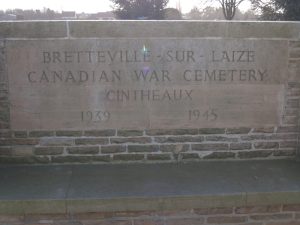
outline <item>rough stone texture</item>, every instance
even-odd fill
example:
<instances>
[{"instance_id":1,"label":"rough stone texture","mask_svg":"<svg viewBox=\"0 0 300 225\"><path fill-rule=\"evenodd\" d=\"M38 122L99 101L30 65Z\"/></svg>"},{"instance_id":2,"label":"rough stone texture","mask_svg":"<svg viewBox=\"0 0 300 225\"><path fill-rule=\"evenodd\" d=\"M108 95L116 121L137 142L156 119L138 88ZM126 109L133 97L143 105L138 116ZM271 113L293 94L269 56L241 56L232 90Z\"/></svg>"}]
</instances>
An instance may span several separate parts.
<instances>
[{"instance_id":1,"label":"rough stone texture","mask_svg":"<svg viewBox=\"0 0 300 225\"><path fill-rule=\"evenodd\" d=\"M231 143L230 146L230 150L244 150L244 149L246 150L251 149L252 145L252 144L248 142L246 143Z\"/></svg>"},{"instance_id":2,"label":"rough stone texture","mask_svg":"<svg viewBox=\"0 0 300 225\"><path fill-rule=\"evenodd\" d=\"M147 137L130 137L126 138L111 138L110 140L112 144L116 144L129 143L137 143L142 144L149 143L151 142L151 138Z\"/></svg>"},{"instance_id":3,"label":"rough stone texture","mask_svg":"<svg viewBox=\"0 0 300 225\"><path fill-rule=\"evenodd\" d=\"M257 149L277 149L279 147L279 143L275 142L256 142L258 143L254 143L254 147Z\"/></svg>"},{"instance_id":4,"label":"rough stone texture","mask_svg":"<svg viewBox=\"0 0 300 225\"><path fill-rule=\"evenodd\" d=\"M210 150L214 151L223 150L228 150L228 144L210 144L204 143L206 144L192 144L191 147L192 145L192 150L199 151L206 151Z\"/></svg>"},{"instance_id":5,"label":"rough stone texture","mask_svg":"<svg viewBox=\"0 0 300 225\"><path fill-rule=\"evenodd\" d=\"M49 137L51 138L45 137L47 138L41 138L39 142L40 145L43 146L70 146L75 144L75 142L74 138L62 137Z\"/></svg>"},{"instance_id":6,"label":"rough stone texture","mask_svg":"<svg viewBox=\"0 0 300 225\"><path fill-rule=\"evenodd\" d=\"M230 128L226 130L226 133L229 134L245 134L249 133L251 129L250 129L246 127L243 127L239 128Z\"/></svg>"},{"instance_id":7,"label":"rough stone texture","mask_svg":"<svg viewBox=\"0 0 300 225\"><path fill-rule=\"evenodd\" d=\"M143 131L141 130L118 130L117 132L117 136L123 136L127 137L132 136L141 136L143 135Z\"/></svg>"},{"instance_id":8,"label":"rough stone texture","mask_svg":"<svg viewBox=\"0 0 300 225\"><path fill-rule=\"evenodd\" d=\"M185 144L171 144L167 145L160 145L160 151L165 152L171 152L176 153L185 152L189 150L189 145Z\"/></svg>"},{"instance_id":9,"label":"rough stone texture","mask_svg":"<svg viewBox=\"0 0 300 225\"><path fill-rule=\"evenodd\" d=\"M75 144L78 145L93 145L108 144L109 142L107 138L79 138L75 139Z\"/></svg>"},{"instance_id":10,"label":"rough stone texture","mask_svg":"<svg viewBox=\"0 0 300 225\"><path fill-rule=\"evenodd\" d=\"M29 137L41 137L54 136L54 132L52 131L30 131L29 133Z\"/></svg>"},{"instance_id":11,"label":"rough stone texture","mask_svg":"<svg viewBox=\"0 0 300 225\"><path fill-rule=\"evenodd\" d=\"M281 206L280 205L276 205L274 206L257 206L239 207L235 208L235 213L238 214L245 214L262 213L276 213L280 212L281 208Z\"/></svg>"},{"instance_id":12,"label":"rough stone texture","mask_svg":"<svg viewBox=\"0 0 300 225\"><path fill-rule=\"evenodd\" d=\"M82 133L84 132L80 131L56 131L56 136L72 136L70 137L75 136L75 137L78 136L82 136Z\"/></svg>"},{"instance_id":13,"label":"rough stone texture","mask_svg":"<svg viewBox=\"0 0 300 225\"><path fill-rule=\"evenodd\" d=\"M176 129L172 130L164 129L153 129L151 130L146 130L146 134L150 136L167 135L197 135L198 133L198 129Z\"/></svg>"},{"instance_id":14,"label":"rough stone texture","mask_svg":"<svg viewBox=\"0 0 300 225\"><path fill-rule=\"evenodd\" d=\"M51 157L51 162L56 163L82 163L99 162L110 162L111 160L110 156L109 155L91 156L72 156L68 155L70 156L55 156Z\"/></svg>"},{"instance_id":15,"label":"rough stone texture","mask_svg":"<svg viewBox=\"0 0 300 225\"><path fill-rule=\"evenodd\" d=\"M222 159L235 158L235 153L229 152L214 152L212 153L207 155L202 158L204 159Z\"/></svg>"},{"instance_id":16,"label":"rough stone texture","mask_svg":"<svg viewBox=\"0 0 300 225\"><path fill-rule=\"evenodd\" d=\"M128 152L155 152L159 150L159 146L157 145L129 145L128 148Z\"/></svg>"},{"instance_id":17,"label":"rough stone texture","mask_svg":"<svg viewBox=\"0 0 300 225\"><path fill-rule=\"evenodd\" d=\"M225 129L223 128L202 128L200 129L199 130L199 134L223 134L225 133Z\"/></svg>"},{"instance_id":18,"label":"rough stone texture","mask_svg":"<svg viewBox=\"0 0 300 225\"><path fill-rule=\"evenodd\" d=\"M63 153L64 148L62 147L36 147L34 151L35 154L38 155L59 155Z\"/></svg>"},{"instance_id":19,"label":"rough stone texture","mask_svg":"<svg viewBox=\"0 0 300 225\"><path fill-rule=\"evenodd\" d=\"M108 146L101 146L101 152L102 154L115 153L125 152L126 150L126 146L122 145L110 145Z\"/></svg>"},{"instance_id":20,"label":"rough stone texture","mask_svg":"<svg viewBox=\"0 0 300 225\"><path fill-rule=\"evenodd\" d=\"M263 151L246 151L240 152L238 153L238 157L242 159L249 158L265 158L269 156L274 152L270 150L265 150Z\"/></svg>"},{"instance_id":21,"label":"rough stone texture","mask_svg":"<svg viewBox=\"0 0 300 225\"><path fill-rule=\"evenodd\" d=\"M181 155L180 153L180 158L183 160L199 159L200 159L199 154L195 153L182 153Z\"/></svg>"},{"instance_id":22,"label":"rough stone texture","mask_svg":"<svg viewBox=\"0 0 300 225\"><path fill-rule=\"evenodd\" d=\"M146 157L142 154L117 154L113 155L113 160L118 161L133 161L142 160Z\"/></svg>"},{"instance_id":23,"label":"rough stone texture","mask_svg":"<svg viewBox=\"0 0 300 225\"><path fill-rule=\"evenodd\" d=\"M190 142L202 142L204 141L204 137L202 136L171 136L169 137L156 137L154 138L155 142L162 143L173 143Z\"/></svg>"},{"instance_id":24,"label":"rough stone texture","mask_svg":"<svg viewBox=\"0 0 300 225\"><path fill-rule=\"evenodd\" d=\"M67 152L70 154L98 154L99 152L99 147L95 146L78 146L74 147L67 147Z\"/></svg>"},{"instance_id":25,"label":"rough stone texture","mask_svg":"<svg viewBox=\"0 0 300 225\"><path fill-rule=\"evenodd\" d=\"M98 137L105 136L115 136L116 132L116 130L88 130L84 132L84 135L87 136L93 136L97 137L100 136Z\"/></svg>"},{"instance_id":26,"label":"rough stone texture","mask_svg":"<svg viewBox=\"0 0 300 225\"><path fill-rule=\"evenodd\" d=\"M246 219L248 218L241 216L211 216L213 217L208 217L207 219L207 223L210 224L221 224L225 223L228 224L232 223L230 224L241 223L246 222Z\"/></svg>"},{"instance_id":27,"label":"rough stone texture","mask_svg":"<svg viewBox=\"0 0 300 225\"><path fill-rule=\"evenodd\" d=\"M27 131L14 131L14 137L19 138L25 138L29 135L27 135Z\"/></svg>"},{"instance_id":28,"label":"rough stone texture","mask_svg":"<svg viewBox=\"0 0 300 225\"><path fill-rule=\"evenodd\" d=\"M171 160L171 154L148 154L147 157L148 160Z\"/></svg>"}]
</instances>

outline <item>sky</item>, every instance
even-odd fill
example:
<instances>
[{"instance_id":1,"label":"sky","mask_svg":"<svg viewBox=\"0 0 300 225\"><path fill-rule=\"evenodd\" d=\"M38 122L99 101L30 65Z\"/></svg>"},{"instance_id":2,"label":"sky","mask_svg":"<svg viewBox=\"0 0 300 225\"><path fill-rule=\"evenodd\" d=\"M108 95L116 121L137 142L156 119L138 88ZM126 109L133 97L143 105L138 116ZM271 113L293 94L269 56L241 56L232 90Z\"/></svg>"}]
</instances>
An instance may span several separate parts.
<instances>
[{"instance_id":1,"label":"sky","mask_svg":"<svg viewBox=\"0 0 300 225\"><path fill-rule=\"evenodd\" d=\"M111 10L111 5L112 5L110 0L86 0L82 1L78 0L5 0L1 2L0 7L2 10L19 8L20 9L38 9L49 8L56 11L75 11L78 13L84 12L91 13L109 11ZM201 0L169 0L169 7L176 7L180 1L181 8L183 13L187 13L195 6L200 8L204 6L200 4ZM242 4L240 8L243 10L249 9L249 5L246 0L246 2ZM205 0L208 1L210 0Z\"/></svg>"}]
</instances>

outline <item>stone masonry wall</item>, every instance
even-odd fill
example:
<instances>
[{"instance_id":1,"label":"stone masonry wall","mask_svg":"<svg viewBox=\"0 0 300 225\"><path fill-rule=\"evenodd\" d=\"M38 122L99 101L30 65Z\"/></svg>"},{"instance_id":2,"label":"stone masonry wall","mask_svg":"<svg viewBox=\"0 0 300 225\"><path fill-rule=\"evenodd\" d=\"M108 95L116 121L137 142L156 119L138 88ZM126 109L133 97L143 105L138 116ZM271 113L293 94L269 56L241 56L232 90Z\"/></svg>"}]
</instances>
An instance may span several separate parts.
<instances>
[{"instance_id":1,"label":"stone masonry wall","mask_svg":"<svg viewBox=\"0 0 300 225\"><path fill-rule=\"evenodd\" d=\"M207 224L215 225L219 224L234 225L232 224L241 225L300 225L300 205L268 205L266 206L251 206L228 208L201 208L189 209L182 211L140 211L118 212L100 212L76 214L32 215L8 216L0 216L0 224L20 225L22 224L35 225L48 225L52 224L67 225L209 225Z\"/></svg>"},{"instance_id":2,"label":"stone masonry wall","mask_svg":"<svg viewBox=\"0 0 300 225\"><path fill-rule=\"evenodd\" d=\"M5 41L0 40L0 163L65 163L74 162L78 163L145 162L154 162L200 160L213 160L226 159L231 160L267 158L271 159L295 157L298 151L299 133L300 83L299 77L300 73L300 42L297 38L283 36L282 39L289 40L289 55L288 64L289 72L287 82L285 86L284 112L280 126L269 126L262 124L260 128L247 127L225 128L227 127L213 128L185 129L157 129L135 130L112 129L100 130L91 129L83 130L10 130L8 83L5 60ZM13 27L21 24L14 24L10 27L5 23L7 32L14 38L48 38L44 27L39 33L25 33L23 37L20 33L20 28ZM52 24L47 28L58 32L52 32L53 38L62 38L71 34L68 26L65 34L61 31L64 24L60 24L56 27ZM73 36L79 28L76 26L71 32ZM207 221L219 221L213 217ZM241 222L245 222L245 217L241 216ZM5 39L11 38L8 33ZM229 222L233 220L229 215ZM267 32L266 36L272 36ZM252 224L263 224L260 222ZM288 214L287 219L292 215Z\"/></svg>"}]
</instances>

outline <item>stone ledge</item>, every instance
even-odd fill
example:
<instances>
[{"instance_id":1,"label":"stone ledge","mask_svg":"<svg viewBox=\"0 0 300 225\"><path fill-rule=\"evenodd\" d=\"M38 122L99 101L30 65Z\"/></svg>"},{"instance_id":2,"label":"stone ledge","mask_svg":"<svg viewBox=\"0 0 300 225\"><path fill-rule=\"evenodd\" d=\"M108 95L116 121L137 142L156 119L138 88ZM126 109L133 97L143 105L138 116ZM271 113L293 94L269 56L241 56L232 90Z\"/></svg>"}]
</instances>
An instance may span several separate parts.
<instances>
[{"instance_id":1,"label":"stone ledge","mask_svg":"<svg viewBox=\"0 0 300 225\"><path fill-rule=\"evenodd\" d=\"M117 198L113 199L54 199L10 200L0 200L0 215L14 215L47 214L58 214L62 213L71 214L83 213L104 212L113 212L148 211L158 211L181 210L197 208L197 209L237 207L264 206L268 205L293 204L300 204L300 192L275 192L273 193L244 193L233 195L182 196L146 197Z\"/></svg>"},{"instance_id":2,"label":"stone ledge","mask_svg":"<svg viewBox=\"0 0 300 225\"><path fill-rule=\"evenodd\" d=\"M22 21L18 22L0 22L0 39L3 38L7 39L12 38L60 38L67 37L67 23L64 21Z\"/></svg>"},{"instance_id":3,"label":"stone ledge","mask_svg":"<svg viewBox=\"0 0 300 225\"><path fill-rule=\"evenodd\" d=\"M269 205L300 204L300 181L299 172L300 166L299 162L288 160L283 161L254 161L232 162L212 162L177 164L173 163L146 165L135 164L131 165L95 165L33 166L0 166L0 178L2 182L0 189L0 215L42 214L67 213L71 214L78 213L127 211L168 210L179 210L197 208L259 206Z\"/></svg>"},{"instance_id":4,"label":"stone ledge","mask_svg":"<svg viewBox=\"0 0 300 225\"><path fill-rule=\"evenodd\" d=\"M13 38L88 38L166 38L170 37L183 38L235 38L258 38L281 39L288 39L299 40L300 22L251 22L245 21L241 22L213 21L19 21L17 22L0 22L0 38L4 38L8 39ZM67 25L69 25L69 32Z\"/></svg>"}]
</instances>

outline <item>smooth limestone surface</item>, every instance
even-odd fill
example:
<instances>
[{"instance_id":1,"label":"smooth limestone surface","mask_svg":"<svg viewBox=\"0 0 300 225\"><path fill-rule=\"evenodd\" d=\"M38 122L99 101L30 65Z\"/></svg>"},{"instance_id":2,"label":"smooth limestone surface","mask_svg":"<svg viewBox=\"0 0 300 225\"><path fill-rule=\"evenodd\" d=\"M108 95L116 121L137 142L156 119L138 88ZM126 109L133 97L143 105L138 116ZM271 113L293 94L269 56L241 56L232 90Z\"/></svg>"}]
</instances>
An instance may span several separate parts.
<instances>
[{"instance_id":1,"label":"smooth limestone surface","mask_svg":"<svg viewBox=\"0 0 300 225\"><path fill-rule=\"evenodd\" d=\"M113 128L138 129L159 128L163 129L176 128L245 127L278 126L281 122L284 99L284 85L287 78L288 40L271 40L195 38L164 37L160 38L137 38L113 38L61 40L57 39L45 40L12 40L6 42L7 59L7 71L9 80L11 128L16 130L53 129L102 129Z\"/></svg>"}]
</instances>

